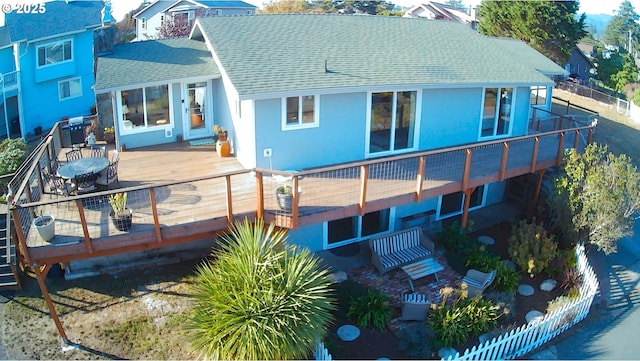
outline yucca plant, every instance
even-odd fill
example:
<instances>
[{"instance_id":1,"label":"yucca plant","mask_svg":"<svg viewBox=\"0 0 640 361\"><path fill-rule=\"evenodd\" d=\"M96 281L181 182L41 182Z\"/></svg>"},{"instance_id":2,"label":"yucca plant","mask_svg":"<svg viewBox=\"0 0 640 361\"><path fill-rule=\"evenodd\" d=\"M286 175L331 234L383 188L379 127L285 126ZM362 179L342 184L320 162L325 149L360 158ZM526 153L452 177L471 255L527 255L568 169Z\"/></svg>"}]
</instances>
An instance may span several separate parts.
<instances>
[{"instance_id":1,"label":"yucca plant","mask_svg":"<svg viewBox=\"0 0 640 361\"><path fill-rule=\"evenodd\" d=\"M314 348L315 341L324 339L335 307L335 297L331 288L328 272L321 267L320 260L307 250L286 244L286 230L276 231L273 223L266 230L262 220L251 224L246 220L234 223L222 238L221 249L212 254L214 260L198 265L193 285L195 304L188 327L192 332L192 347L202 358L209 359L277 360L306 358Z\"/></svg>"}]
</instances>

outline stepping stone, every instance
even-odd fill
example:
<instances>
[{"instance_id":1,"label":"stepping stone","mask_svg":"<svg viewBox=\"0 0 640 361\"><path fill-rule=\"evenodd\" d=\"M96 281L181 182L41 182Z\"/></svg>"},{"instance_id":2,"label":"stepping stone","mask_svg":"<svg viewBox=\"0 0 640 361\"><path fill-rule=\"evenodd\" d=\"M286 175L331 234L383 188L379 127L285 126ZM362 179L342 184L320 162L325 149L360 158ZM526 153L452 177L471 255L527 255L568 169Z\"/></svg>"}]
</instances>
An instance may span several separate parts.
<instances>
[{"instance_id":1,"label":"stepping stone","mask_svg":"<svg viewBox=\"0 0 640 361\"><path fill-rule=\"evenodd\" d=\"M525 296L530 296L534 294L534 289L532 286L524 284L520 284L522 285L519 285L517 291L520 295Z\"/></svg>"},{"instance_id":2,"label":"stepping stone","mask_svg":"<svg viewBox=\"0 0 640 361\"><path fill-rule=\"evenodd\" d=\"M544 317L543 313L539 311L535 310L532 310L525 315L525 320L529 323L533 321L535 319Z\"/></svg>"},{"instance_id":3,"label":"stepping stone","mask_svg":"<svg viewBox=\"0 0 640 361\"><path fill-rule=\"evenodd\" d=\"M337 334L339 338L343 341L352 341L356 339L360 335L360 331L356 326L352 325L344 325L340 327L339 327L337 331Z\"/></svg>"},{"instance_id":4,"label":"stepping stone","mask_svg":"<svg viewBox=\"0 0 640 361\"><path fill-rule=\"evenodd\" d=\"M488 236L481 236L477 238L478 242L487 245L493 245L495 244L495 240L492 237Z\"/></svg>"},{"instance_id":5,"label":"stepping stone","mask_svg":"<svg viewBox=\"0 0 640 361\"><path fill-rule=\"evenodd\" d=\"M329 277L330 281L334 283L340 283L346 281L348 278L346 272L342 271L337 271L339 272L332 273Z\"/></svg>"},{"instance_id":6,"label":"stepping stone","mask_svg":"<svg viewBox=\"0 0 640 361\"><path fill-rule=\"evenodd\" d=\"M548 292L553 290L556 286L557 285L557 281L552 279L545 279L540 285L540 290Z\"/></svg>"},{"instance_id":7,"label":"stepping stone","mask_svg":"<svg viewBox=\"0 0 640 361\"><path fill-rule=\"evenodd\" d=\"M442 359L447 359L451 358L452 359L456 357L457 351L453 348L452 348L443 347L438 350L438 356Z\"/></svg>"},{"instance_id":8,"label":"stepping stone","mask_svg":"<svg viewBox=\"0 0 640 361\"><path fill-rule=\"evenodd\" d=\"M485 333L481 335L480 335L478 339L479 339L479 343L482 345L483 344L489 340L493 339L493 335L490 333Z\"/></svg>"},{"instance_id":9,"label":"stepping stone","mask_svg":"<svg viewBox=\"0 0 640 361\"><path fill-rule=\"evenodd\" d=\"M515 270L516 268L515 264L510 260L502 260L502 263L508 268L512 270Z\"/></svg>"}]
</instances>

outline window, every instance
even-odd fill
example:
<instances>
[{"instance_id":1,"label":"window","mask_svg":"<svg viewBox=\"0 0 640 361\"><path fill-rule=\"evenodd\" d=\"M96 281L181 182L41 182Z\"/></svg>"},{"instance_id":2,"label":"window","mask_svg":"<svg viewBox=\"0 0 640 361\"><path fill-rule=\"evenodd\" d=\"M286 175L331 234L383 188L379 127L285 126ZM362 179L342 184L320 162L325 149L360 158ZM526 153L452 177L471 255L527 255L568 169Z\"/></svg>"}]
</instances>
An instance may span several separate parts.
<instances>
[{"instance_id":1,"label":"window","mask_svg":"<svg viewBox=\"0 0 640 361\"><path fill-rule=\"evenodd\" d=\"M327 245L331 247L335 247L356 241L358 241L362 238L385 232L389 230L389 209L385 209L379 211L368 213L363 216L356 216L327 222Z\"/></svg>"},{"instance_id":2,"label":"window","mask_svg":"<svg viewBox=\"0 0 640 361\"><path fill-rule=\"evenodd\" d=\"M546 101L547 87L545 86L532 86L531 89L531 105L546 105Z\"/></svg>"},{"instance_id":3,"label":"window","mask_svg":"<svg viewBox=\"0 0 640 361\"><path fill-rule=\"evenodd\" d=\"M511 127L513 95L513 88L485 88L480 137L482 138L508 135Z\"/></svg>"},{"instance_id":4,"label":"window","mask_svg":"<svg viewBox=\"0 0 640 361\"><path fill-rule=\"evenodd\" d=\"M169 98L169 92L167 84L166 85L152 86L144 88L132 89L120 92L120 96L122 101L121 110L123 122L122 128L123 130L151 128L155 127L171 125Z\"/></svg>"},{"instance_id":5,"label":"window","mask_svg":"<svg viewBox=\"0 0 640 361\"><path fill-rule=\"evenodd\" d=\"M311 95L304 96L288 97L284 99L282 103L283 113L283 129L318 127L318 110L317 112L318 104L318 97Z\"/></svg>"},{"instance_id":6,"label":"window","mask_svg":"<svg viewBox=\"0 0 640 361\"><path fill-rule=\"evenodd\" d=\"M414 145L417 107L417 91L401 91L399 92L387 92L371 93L371 99L369 129L369 153L376 153L412 149Z\"/></svg>"},{"instance_id":7,"label":"window","mask_svg":"<svg viewBox=\"0 0 640 361\"><path fill-rule=\"evenodd\" d=\"M164 20L164 14L161 14L160 17L160 21L163 22Z\"/></svg>"},{"instance_id":8,"label":"window","mask_svg":"<svg viewBox=\"0 0 640 361\"><path fill-rule=\"evenodd\" d=\"M462 191L450 194L441 196L438 211L438 219L446 218L461 214L463 210L465 195ZM470 198L469 210L470 210L482 207L484 203L485 194L485 186L480 186L475 189Z\"/></svg>"},{"instance_id":9,"label":"window","mask_svg":"<svg viewBox=\"0 0 640 361\"><path fill-rule=\"evenodd\" d=\"M41 67L53 64L60 63L72 60L72 40L65 40L57 42L44 45L37 48L37 57L38 67Z\"/></svg>"},{"instance_id":10,"label":"window","mask_svg":"<svg viewBox=\"0 0 640 361\"><path fill-rule=\"evenodd\" d=\"M147 25L146 18L142 17L144 18L140 18L141 26L140 24L141 28L142 29L147 29Z\"/></svg>"},{"instance_id":11,"label":"window","mask_svg":"<svg viewBox=\"0 0 640 361\"><path fill-rule=\"evenodd\" d=\"M59 100L64 100L82 96L82 85L81 78L77 77L79 78L74 78L58 82L59 96Z\"/></svg>"}]
</instances>

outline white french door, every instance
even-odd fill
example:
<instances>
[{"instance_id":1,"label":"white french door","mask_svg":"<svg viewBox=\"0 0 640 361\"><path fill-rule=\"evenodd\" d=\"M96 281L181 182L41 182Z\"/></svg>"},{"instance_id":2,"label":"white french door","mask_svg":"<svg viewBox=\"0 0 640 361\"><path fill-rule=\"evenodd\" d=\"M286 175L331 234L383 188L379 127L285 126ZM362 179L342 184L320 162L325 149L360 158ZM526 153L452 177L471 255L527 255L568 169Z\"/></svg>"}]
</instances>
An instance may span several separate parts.
<instances>
[{"instance_id":1,"label":"white french door","mask_svg":"<svg viewBox=\"0 0 640 361\"><path fill-rule=\"evenodd\" d=\"M199 82L187 83L183 84L183 127L184 131L183 136L185 140L200 138L213 135L213 117L210 81Z\"/></svg>"}]
</instances>

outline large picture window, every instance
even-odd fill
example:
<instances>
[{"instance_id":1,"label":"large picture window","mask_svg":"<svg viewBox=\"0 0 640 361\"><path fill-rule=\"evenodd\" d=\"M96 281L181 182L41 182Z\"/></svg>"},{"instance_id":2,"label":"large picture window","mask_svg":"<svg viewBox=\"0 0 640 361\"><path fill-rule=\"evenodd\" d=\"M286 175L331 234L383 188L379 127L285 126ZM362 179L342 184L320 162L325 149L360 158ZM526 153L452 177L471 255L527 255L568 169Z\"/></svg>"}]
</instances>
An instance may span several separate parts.
<instances>
[{"instance_id":1,"label":"large picture window","mask_svg":"<svg viewBox=\"0 0 640 361\"><path fill-rule=\"evenodd\" d=\"M389 209L385 209L379 211L368 213L363 216L356 216L327 222L327 245L331 248L357 241L365 237L388 231L390 226L389 223Z\"/></svg>"},{"instance_id":2,"label":"large picture window","mask_svg":"<svg viewBox=\"0 0 640 361\"><path fill-rule=\"evenodd\" d=\"M508 135L510 131L513 109L513 88L486 88L484 94L484 99L482 115L481 130L480 134L482 138Z\"/></svg>"},{"instance_id":3,"label":"large picture window","mask_svg":"<svg viewBox=\"0 0 640 361\"><path fill-rule=\"evenodd\" d=\"M168 85L160 85L123 91L121 93L122 107L121 105L122 119L122 129L126 131L132 129L136 130L171 125Z\"/></svg>"},{"instance_id":4,"label":"large picture window","mask_svg":"<svg viewBox=\"0 0 640 361\"><path fill-rule=\"evenodd\" d=\"M282 105L284 118L283 121L283 128L286 129L314 127L318 125L318 110L317 97L313 95L289 97L283 99Z\"/></svg>"},{"instance_id":5,"label":"large picture window","mask_svg":"<svg viewBox=\"0 0 640 361\"><path fill-rule=\"evenodd\" d=\"M55 64L72 60L72 42L69 38L69 40L65 40L47 44L37 47L37 63L39 67Z\"/></svg>"},{"instance_id":6,"label":"large picture window","mask_svg":"<svg viewBox=\"0 0 640 361\"><path fill-rule=\"evenodd\" d=\"M417 91L401 91L397 92L380 92L371 94L371 101L369 127L369 154L375 153L388 152L410 149L414 147L417 106Z\"/></svg>"},{"instance_id":7,"label":"large picture window","mask_svg":"<svg viewBox=\"0 0 640 361\"><path fill-rule=\"evenodd\" d=\"M458 192L441 196L438 211L438 219L442 219L461 214L463 211L465 196L464 192ZM470 199L469 210L471 210L482 207L484 204L485 194L485 185L477 187L471 195Z\"/></svg>"}]
</instances>

